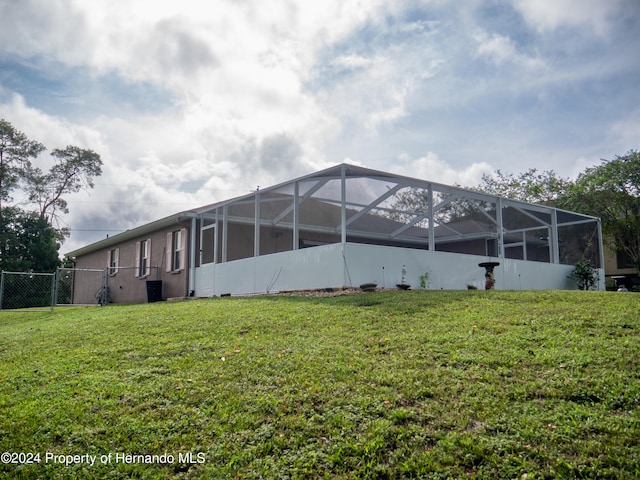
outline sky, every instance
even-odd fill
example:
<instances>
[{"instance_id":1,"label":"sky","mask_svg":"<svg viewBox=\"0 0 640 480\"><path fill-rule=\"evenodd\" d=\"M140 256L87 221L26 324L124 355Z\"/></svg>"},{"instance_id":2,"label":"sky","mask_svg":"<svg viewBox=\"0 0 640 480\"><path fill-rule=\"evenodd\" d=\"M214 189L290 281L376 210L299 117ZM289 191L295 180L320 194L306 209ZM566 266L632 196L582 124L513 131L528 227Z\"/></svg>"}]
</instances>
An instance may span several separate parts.
<instances>
[{"instance_id":1,"label":"sky","mask_svg":"<svg viewBox=\"0 0 640 480\"><path fill-rule=\"evenodd\" d=\"M479 185L483 173L549 170L572 179L586 168L640 146L640 0L321 0L180 0L0 0L0 118L51 149L74 145L96 151L105 163L94 189L66 196L71 211L60 220L72 233L61 248L62 253L162 217L240 195L344 162L447 184ZM53 161L45 152L34 163L45 170Z\"/></svg>"}]
</instances>

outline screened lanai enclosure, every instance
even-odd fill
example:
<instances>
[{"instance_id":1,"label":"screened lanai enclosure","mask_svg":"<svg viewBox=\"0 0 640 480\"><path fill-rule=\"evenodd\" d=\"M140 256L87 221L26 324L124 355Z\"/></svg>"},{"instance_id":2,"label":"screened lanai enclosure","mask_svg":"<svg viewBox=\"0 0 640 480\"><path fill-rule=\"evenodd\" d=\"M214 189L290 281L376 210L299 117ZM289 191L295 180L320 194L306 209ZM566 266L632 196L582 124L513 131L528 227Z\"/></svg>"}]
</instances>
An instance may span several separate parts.
<instances>
[{"instance_id":1,"label":"screened lanai enclosure","mask_svg":"<svg viewBox=\"0 0 640 480\"><path fill-rule=\"evenodd\" d=\"M259 293L307 289L354 287L371 282L382 288L393 288L401 282L415 288L450 289L484 288L485 270L478 264L489 261L498 263L494 270L496 289L574 289L576 283L568 278L576 261L587 260L599 270L600 279L604 279L601 230L599 219L546 206L529 204L464 189L368 169L353 165L343 164L244 196L198 209L192 219L191 283L195 296Z\"/></svg>"}]
</instances>

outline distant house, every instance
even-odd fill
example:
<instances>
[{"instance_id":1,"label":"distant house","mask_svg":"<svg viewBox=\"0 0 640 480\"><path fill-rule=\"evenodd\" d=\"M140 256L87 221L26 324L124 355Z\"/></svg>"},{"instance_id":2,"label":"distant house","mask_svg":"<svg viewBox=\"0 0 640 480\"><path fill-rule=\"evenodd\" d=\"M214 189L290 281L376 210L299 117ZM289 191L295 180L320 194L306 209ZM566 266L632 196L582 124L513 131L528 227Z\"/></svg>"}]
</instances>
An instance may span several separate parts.
<instances>
[{"instance_id":1,"label":"distant house","mask_svg":"<svg viewBox=\"0 0 640 480\"><path fill-rule=\"evenodd\" d=\"M605 247L604 252L604 266L606 277L614 280L617 287L624 286L630 290L640 288L640 278L638 270L635 267L632 258L623 252L617 252L613 251L609 248Z\"/></svg>"},{"instance_id":2,"label":"distant house","mask_svg":"<svg viewBox=\"0 0 640 480\"><path fill-rule=\"evenodd\" d=\"M604 288L603 252L599 219L541 205L533 205L450 186L346 164L342 164L243 196L173 215L108 238L68 253L78 269L104 270L111 303L147 301L149 282L161 288L158 297L241 295L307 289L355 287L365 283L376 283L378 287L393 288L401 281L420 289L420 278L428 278L428 289L464 289L484 286L485 270L478 264L488 261L499 262L494 272L497 289L573 289L576 284L567 278L577 260L588 259L598 267ZM75 285L75 303L95 302L95 287Z\"/></svg>"}]
</instances>

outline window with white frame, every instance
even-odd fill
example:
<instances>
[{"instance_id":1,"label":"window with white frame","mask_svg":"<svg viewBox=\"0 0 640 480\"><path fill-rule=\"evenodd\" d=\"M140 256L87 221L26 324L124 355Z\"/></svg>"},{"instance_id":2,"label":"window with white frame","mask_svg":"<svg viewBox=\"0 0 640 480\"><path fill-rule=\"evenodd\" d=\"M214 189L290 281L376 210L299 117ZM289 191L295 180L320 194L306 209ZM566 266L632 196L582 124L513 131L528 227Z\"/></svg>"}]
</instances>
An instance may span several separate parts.
<instances>
[{"instance_id":1,"label":"window with white frame","mask_svg":"<svg viewBox=\"0 0 640 480\"><path fill-rule=\"evenodd\" d=\"M136 242L136 277L146 277L150 275L151 267L150 263L151 253L151 239L147 239L147 240Z\"/></svg>"},{"instance_id":2,"label":"window with white frame","mask_svg":"<svg viewBox=\"0 0 640 480\"><path fill-rule=\"evenodd\" d=\"M180 230L174 231L167 234L167 251L166 268L167 272L178 272L185 268L185 248L186 232L184 228Z\"/></svg>"},{"instance_id":3,"label":"window with white frame","mask_svg":"<svg viewBox=\"0 0 640 480\"><path fill-rule=\"evenodd\" d=\"M108 252L108 263L109 275L113 276L118 272L119 256L119 249L115 248Z\"/></svg>"}]
</instances>

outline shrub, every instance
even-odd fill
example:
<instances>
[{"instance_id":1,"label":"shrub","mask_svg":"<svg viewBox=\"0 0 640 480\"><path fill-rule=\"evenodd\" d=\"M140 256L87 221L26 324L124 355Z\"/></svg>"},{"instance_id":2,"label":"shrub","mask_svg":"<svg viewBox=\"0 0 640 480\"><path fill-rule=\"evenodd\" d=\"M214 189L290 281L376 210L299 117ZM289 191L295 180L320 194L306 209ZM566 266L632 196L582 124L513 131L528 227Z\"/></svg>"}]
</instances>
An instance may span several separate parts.
<instances>
[{"instance_id":1,"label":"shrub","mask_svg":"<svg viewBox=\"0 0 640 480\"><path fill-rule=\"evenodd\" d=\"M576 263L573 272L567 277L576 281L579 290L587 290L597 286L599 280L599 276L596 268L587 261L581 260Z\"/></svg>"}]
</instances>

